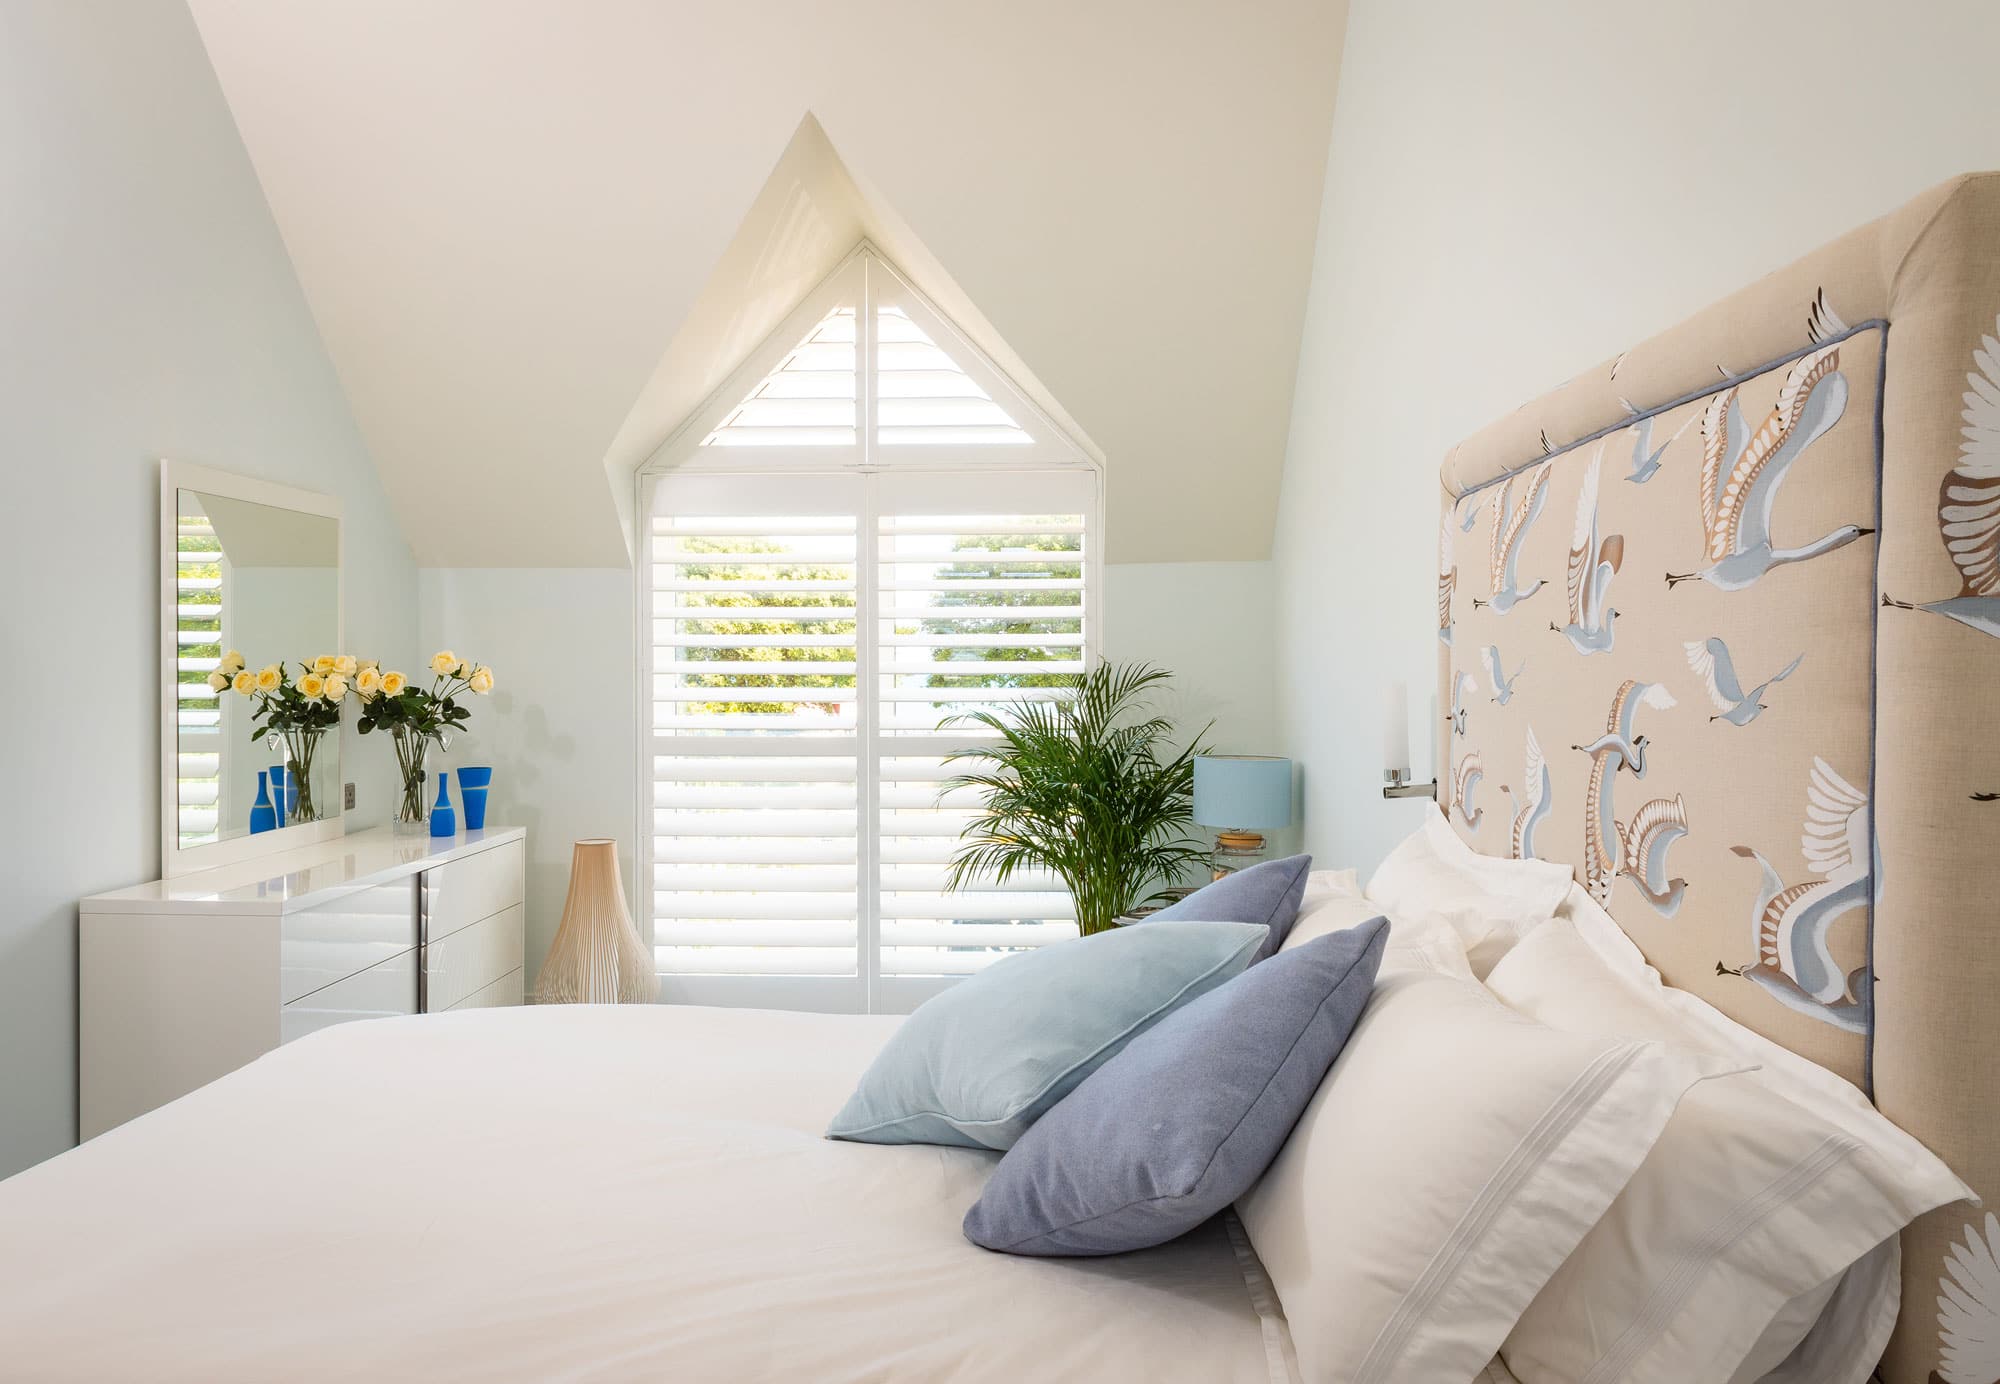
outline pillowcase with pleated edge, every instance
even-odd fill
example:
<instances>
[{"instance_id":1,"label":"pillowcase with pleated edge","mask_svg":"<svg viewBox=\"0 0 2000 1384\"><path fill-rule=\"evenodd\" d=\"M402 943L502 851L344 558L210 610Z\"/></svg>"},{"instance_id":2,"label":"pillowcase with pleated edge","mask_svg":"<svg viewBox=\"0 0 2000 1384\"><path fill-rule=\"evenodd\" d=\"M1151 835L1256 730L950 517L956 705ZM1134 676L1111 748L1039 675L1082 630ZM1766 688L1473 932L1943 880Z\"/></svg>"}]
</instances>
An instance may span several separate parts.
<instances>
[{"instance_id":1,"label":"pillowcase with pleated edge","mask_svg":"<svg viewBox=\"0 0 2000 1384\"><path fill-rule=\"evenodd\" d=\"M1689 1380L1790 1379L1809 1384L1861 1384L1885 1348L1901 1302L1896 1247L1903 1225L1936 1206L1969 1196L1971 1190L1919 1142L1879 1114L1849 1082L1731 1021L1695 996L1666 987L1630 939L1585 891L1573 885L1556 917L1521 939L1486 978L1489 988L1512 1008L1548 1026L1591 1035L1657 1039L1758 1067L1733 1081L1708 1083L1690 1092L1622 1192L1524 1312L1500 1352L1523 1384L1681 1384Z\"/></svg>"},{"instance_id":2,"label":"pillowcase with pleated edge","mask_svg":"<svg viewBox=\"0 0 2000 1384\"><path fill-rule=\"evenodd\" d=\"M1690 1086L1741 1071L1745 1065L1651 1042L1599 1039L1559 1032L1526 1019L1464 976L1384 965L1365 1013L1272 1165L1235 1206L1284 1307L1302 1376L1310 1384L1423 1384L1473 1378L1489 1365L1516 1319L1620 1190Z\"/></svg>"}]
</instances>

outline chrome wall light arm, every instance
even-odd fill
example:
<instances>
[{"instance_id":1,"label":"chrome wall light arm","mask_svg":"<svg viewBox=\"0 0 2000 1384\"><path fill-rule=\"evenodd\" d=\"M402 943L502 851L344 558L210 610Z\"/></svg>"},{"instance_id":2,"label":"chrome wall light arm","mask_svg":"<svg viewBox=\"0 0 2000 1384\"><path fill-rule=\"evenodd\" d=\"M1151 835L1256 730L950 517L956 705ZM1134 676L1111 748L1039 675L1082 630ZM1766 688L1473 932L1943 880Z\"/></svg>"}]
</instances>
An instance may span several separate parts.
<instances>
[{"instance_id":1,"label":"chrome wall light arm","mask_svg":"<svg viewBox=\"0 0 2000 1384\"><path fill-rule=\"evenodd\" d=\"M1384 770L1383 798L1393 799L1422 797L1435 799L1437 795L1437 783L1435 779L1422 783L1412 782L1412 771L1407 768Z\"/></svg>"}]
</instances>

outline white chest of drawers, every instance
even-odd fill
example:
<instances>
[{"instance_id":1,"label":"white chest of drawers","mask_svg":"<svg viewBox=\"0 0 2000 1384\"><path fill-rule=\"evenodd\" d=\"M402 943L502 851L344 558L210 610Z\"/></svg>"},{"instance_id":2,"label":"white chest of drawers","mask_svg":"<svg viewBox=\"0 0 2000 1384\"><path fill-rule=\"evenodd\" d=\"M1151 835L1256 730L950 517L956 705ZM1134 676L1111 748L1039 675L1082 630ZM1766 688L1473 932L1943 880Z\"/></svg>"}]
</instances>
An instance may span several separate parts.
<instances>
[{"instance_id":1,"label":"white chest of drawers","mask_svg":"<svg viewBox=\"0 0 2000 1384\"><path fill-rule=\"evenodd\" d=\"M525 830L495 827L446 839L397 838L381 828L222 868L93 896L79 905L79 1126L85 1139L178 1097L280 1045L335 1023L363 1018L522 1002Z\"/></svg>"}]
</instances>

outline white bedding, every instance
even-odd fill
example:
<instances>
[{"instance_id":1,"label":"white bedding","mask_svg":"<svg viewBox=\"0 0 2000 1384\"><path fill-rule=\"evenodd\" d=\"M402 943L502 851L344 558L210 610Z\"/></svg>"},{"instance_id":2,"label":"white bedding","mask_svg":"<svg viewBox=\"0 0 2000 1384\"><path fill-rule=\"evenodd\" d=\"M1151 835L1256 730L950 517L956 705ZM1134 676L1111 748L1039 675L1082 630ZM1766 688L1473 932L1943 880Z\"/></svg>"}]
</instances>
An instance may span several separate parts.
<instances>
[{"instance_id":1,"label":"white bedding","mask_svg":"<svg viewBox=\"0 0 2000 1384\"><path fill-rule=\"evenodd\" d=\"M0 1185L0 1375L44 1381L350 1379L861 1381L1191 1380L1213 1384L1286 1378L1289 1345L1261 1270L1220 1224L1153 1251L1101 1260L1033 1260L987 1253L964 1241L958 1225L997 1156L965 1149L827 1142L820 1131L899 1019L654 1006L497 1009L341 1025L284 1047L231 1076Z\"/></svg>"}]
</instances>

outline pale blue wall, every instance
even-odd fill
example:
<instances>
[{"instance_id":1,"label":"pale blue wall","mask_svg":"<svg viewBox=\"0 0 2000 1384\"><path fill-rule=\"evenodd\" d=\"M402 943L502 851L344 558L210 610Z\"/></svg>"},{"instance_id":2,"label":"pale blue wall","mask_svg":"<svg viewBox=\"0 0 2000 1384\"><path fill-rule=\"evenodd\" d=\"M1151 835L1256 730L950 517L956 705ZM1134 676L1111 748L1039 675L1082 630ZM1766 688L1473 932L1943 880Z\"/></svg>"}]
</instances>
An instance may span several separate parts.
<instances>
[{"instance_id":1,"label":"pale blue wall","mask_svg":"<svg viewBox=\"0 0 2000 1384\"><path fill-rule=\"evenodd\" d=\"M348 645L389 658L415 654L416 576L185 4L167 0L98 4L59 0L9 0L0 6L0 471L11 581L0 614L8 665L0 689L0 1176L64 1150L75 1138L76 898L158 876L157 534L158 457L174 457L333 494L346 506ZM390 773L385 757L349 750L362 787L362 820L383 819Z\"/></svg>"}]
</instances>

